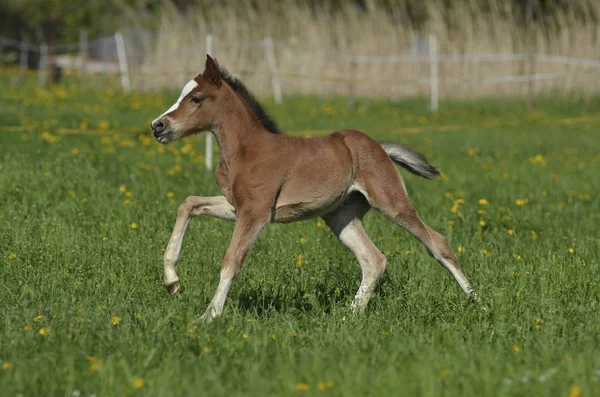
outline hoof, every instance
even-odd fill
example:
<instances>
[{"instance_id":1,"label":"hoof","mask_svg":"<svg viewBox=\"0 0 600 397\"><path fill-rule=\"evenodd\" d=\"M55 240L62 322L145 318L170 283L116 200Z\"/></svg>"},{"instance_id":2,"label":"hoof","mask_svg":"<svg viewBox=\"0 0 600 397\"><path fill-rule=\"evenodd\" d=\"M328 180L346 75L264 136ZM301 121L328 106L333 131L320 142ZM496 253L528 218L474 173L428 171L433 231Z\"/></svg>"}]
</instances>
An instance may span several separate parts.
<instances>
[{"instance_id":1,"label":"hoof","mask_svg":"<svg viewBox=\"0 0 600 397\"><path fill-rule=\"evenodd\" d=\"M471 302L475 304L479 304L481 301L481 300L478 294L474 291L472 291L469 295L468 297Z\"/></svg>"},{"instance_id":2,"label":"hoof","mask_svg":"<svg viewBox=\"0 0 600 397\"><path fill-rule=\"evenodd\" d=\"M180 282L178 281L176 281L168 285L166 285L167 290L170 296L172 296L178 292L180 288Z\"/></svg>"}]
</instances>

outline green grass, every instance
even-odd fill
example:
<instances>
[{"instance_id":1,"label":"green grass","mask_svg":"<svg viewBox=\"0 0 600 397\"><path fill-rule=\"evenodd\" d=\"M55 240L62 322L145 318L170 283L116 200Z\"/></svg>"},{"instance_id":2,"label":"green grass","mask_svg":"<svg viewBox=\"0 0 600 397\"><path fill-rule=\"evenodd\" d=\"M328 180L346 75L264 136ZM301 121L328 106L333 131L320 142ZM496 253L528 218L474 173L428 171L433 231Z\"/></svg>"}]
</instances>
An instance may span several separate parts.
<instances>
[{"instance_id":1,"label":"green grass","mask_svg":"<svg viewBox=\"0 0 600 397\"><path fill-rule=\"evenodd\" d=\"M440 113L431 116L424 101L360 101L356 110L346 111L344 99L287 98L281 108L265 102L285 131L359 128L380 139L400 141L421 152L444 173L444 180L427 181L403 172L411 200L425 222L445 235L459 254L463 269L483 299L483 306L470 305L452 278L405 232L372 211L366 218L366 229L379 248L389 256L389 266L365 314L354 318L347 309L361 279L356 260L318 220L270 226L262 233L230 293L222 319L200 329L189 324L203 313L217 285L220 263L234 226L211 218L195 218L190 224L180 260L181 292L170 298L162 285L162 254L174 224L177 205L188 195L219 195L214 177L202 168L203 138L196 137L164 147L154 142L147 127L150 119L168 107L177 95L121 94L52 89L6 83L0 99L0 247L0 396L71 395L77 389L84 396L146 395L150 396L219 395L436 395L440 396L521 395L566 395L581 388L583 395L600 394L600 271L599 267L600 235L600 101L594 100L584 109L576 100L558 103L541 99L536 113L527 115L523 100L444 102ZM65 135L63 129L118 129L97 135ZM145 380L142 389L133 388L137 378Z\"/></svg>"}]
</instances>

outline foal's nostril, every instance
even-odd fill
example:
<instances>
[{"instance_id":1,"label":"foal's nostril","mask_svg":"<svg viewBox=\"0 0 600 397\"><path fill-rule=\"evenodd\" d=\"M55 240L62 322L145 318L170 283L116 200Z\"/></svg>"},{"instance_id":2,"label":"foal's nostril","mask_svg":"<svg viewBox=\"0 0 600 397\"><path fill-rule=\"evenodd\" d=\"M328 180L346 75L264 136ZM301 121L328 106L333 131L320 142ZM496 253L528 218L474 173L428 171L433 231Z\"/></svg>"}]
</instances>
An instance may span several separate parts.
<instances>
[{"instance_id":1,"label":"foal's nostril","mask_svg":"<svg viewBox=\"0 0 600 397\"><path fill-rule=\"evenodd\" d=\"M161 133L165 130L165 125L161 120L157 120L152 124L152 128L155 135L157 135Z\"/></svg>"}]
</instances>

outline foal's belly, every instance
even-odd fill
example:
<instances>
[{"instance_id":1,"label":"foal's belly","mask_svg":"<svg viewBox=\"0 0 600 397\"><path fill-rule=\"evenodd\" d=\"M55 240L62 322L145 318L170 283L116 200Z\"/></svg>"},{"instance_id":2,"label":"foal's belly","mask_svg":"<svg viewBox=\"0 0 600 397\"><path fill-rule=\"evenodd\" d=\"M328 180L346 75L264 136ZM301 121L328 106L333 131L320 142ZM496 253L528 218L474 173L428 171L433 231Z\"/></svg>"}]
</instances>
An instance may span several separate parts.
<instances>
[{"instance_id":1,"label":"foal's belly","mask_svg":"<svg viewBox=\"0 0 600 397\"><path fill-rule=\"evenodd\" d=\"M304 194L294 200L278 200L272 222L277 223L286 223L300 220L304 220L321 216L331 212L335 210L341 206L347 196L347 188L327 197L315 195Z\"/></svg>"}]
</instances>

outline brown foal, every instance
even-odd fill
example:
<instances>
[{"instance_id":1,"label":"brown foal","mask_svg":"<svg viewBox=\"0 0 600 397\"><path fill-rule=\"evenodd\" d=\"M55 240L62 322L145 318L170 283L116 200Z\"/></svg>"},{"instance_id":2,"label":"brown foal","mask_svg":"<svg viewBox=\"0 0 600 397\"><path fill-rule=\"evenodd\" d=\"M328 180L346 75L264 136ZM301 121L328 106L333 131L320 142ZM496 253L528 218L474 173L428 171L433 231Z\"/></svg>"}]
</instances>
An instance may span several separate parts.
<instances>
[{"instance_id":1,"label":"brown foal","mask_svg":"<svg viewBox=\"0 0 600 397\"><path fill-rule=\"evenodd\" d=\"M190 196L178 207L176 223L164 255L164 283L171 296L180 289L177 266L184 234L190 218L201 215L207 215L235 222L232 239L222 262L219 286L202 319L208 322L221 315L228 292L234 278L240 274L243 262L261 230L270 222L284 223L321 216L339 239L358 258L362 271L362 281L350 307L355 311L364 311L376 284L386 267L386 257L378 250L363 228L362 219L372 206L390 220L403 228L424 244L431 256L450 272L467 295L475 297L475 292L461 270L456 257L443 236L424 224L409 201L401 176L393 162L416 174L429 179L440 175L422 156L399 144L378 142L357 130L342 130L323 137L300 138L283 135L261 106L240 81L232 77L208 55L205 71L186 84L177 102L151 124L156 140L163 144L200 132L214 133L219 147L220 158L215 178L224 195L215 197Z\"/></svg>"}]
</instances>

